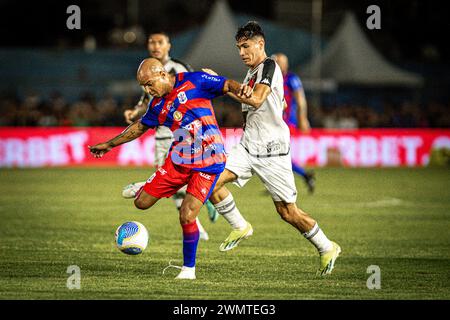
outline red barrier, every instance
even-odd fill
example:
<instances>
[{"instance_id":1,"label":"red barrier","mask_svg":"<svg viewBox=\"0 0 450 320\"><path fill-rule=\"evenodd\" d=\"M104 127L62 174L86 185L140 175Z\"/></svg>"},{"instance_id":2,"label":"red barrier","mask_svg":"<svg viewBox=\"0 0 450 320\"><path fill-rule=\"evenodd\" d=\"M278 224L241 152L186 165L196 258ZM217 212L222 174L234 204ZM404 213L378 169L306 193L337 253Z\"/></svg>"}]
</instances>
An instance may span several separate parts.
<instances>
[{"instance_id":1,"label":"red barrier","mask_svg":"<svg viewBox=\"0 0 450 320\"><path fill-rule=\"evenodd\" d=\"M361 167L425 166L428 162L430 153L433 148L445 147L450 148L450 129L374 129L352 130L336 130L314 129L309 135L293 133L291 140L291 151L294 161L301 165L316 166L322 166L339 163L345 166ZM31 167L80 165L89 166L120 165L154 165L154 131L150 130L141 138L113 149L101 159L95 159L89 154L87 146L102 142L120 133L125 128L119 127L70 128L41 128L1 127L0 132L0 167ZM242 133L242 129L221 129L225 139L226 150L230 150L233 145L238 143Z\"/></svg>"}]
</instances>

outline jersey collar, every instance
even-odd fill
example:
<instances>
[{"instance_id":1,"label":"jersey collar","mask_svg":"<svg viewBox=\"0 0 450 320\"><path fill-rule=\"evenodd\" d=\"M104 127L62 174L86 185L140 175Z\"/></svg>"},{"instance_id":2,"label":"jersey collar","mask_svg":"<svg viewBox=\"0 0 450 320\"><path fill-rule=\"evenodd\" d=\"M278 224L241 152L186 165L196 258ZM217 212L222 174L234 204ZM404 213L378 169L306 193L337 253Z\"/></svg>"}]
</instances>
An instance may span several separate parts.
<instances>
[{"instance_id":1,"label":"jersey collar","mask_svg":"<svg viewBox=\"0 0 450 320\"><path fill-rule=\"evenodd\" d=\"M258 67L266 61L269 57L267 56L266 58L253 68L251 69L250 70L250 74L253 74L255 70L257 70Z\"/></svg>"}]
</instances>

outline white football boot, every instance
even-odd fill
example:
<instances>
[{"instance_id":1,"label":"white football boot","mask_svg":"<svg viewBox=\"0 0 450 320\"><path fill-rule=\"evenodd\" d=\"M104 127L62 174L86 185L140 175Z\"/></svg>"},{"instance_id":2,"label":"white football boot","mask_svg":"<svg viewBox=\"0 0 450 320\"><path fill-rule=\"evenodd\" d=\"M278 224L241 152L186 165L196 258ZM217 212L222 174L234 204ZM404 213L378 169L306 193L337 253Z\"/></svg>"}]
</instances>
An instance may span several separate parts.
<instances>
[{"instance_id":1,"label":"white football boot","mask_svg":"<svg viewBox=\"0 0 450 320\"><path fill-rule=\"evenodd\" d=\"M141 188L141 187L145 185L146 182L135 182L137 183L132 183L124 187L122 191L122 196L127 199L135 198L136 195Z\"/></svg>"},{"instance_id":2,"label":"white football boot","mask_svg":"<svg viewBox=\"0 0 450 320\"><path fill-rule=\"evenodd\" d=\"M195 267L190 267L182 266L181 269L181 271L175 279L183 279L192 280L196 279L195 271Z\"/></svg>"}]
</instances>

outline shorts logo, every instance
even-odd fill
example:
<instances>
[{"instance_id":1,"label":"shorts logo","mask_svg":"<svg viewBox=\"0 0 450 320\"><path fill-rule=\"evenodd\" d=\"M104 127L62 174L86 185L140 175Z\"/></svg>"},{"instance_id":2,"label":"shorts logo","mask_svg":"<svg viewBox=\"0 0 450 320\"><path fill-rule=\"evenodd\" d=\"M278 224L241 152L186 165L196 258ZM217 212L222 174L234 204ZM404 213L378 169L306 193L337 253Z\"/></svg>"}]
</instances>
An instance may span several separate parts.
<instances>
[{"instance_id":1,"label":"shorts logo","mask_svg":"<svg viewBox=\"0 0 450 320\"><path fill-rule=\"evenodd\" d=\"M181 112L179 111L175 111L173 115L173 117L175 121L179 121L181 120L183 116Z\"/></svg>"},{"instance_id":2,"label":"shorts logo","mask_svg":"<svg viewBox=\"0 0 450 320\"><path fill-rule=\"evenodd\" d=\"M184 91L180 91L182 92L179 92L177 96L180 103L181 104L182 104L186 103L188 99Z\"/></svg>"},{"instance_id":3,"label":"shorts logo","mask_svg":"<svg viewBox=\"0 0 450 320\"><path fill-rule=\"evenodd\" d=\"M266 78L264 79L259 83L264 84L265 84L269 85L270 83L270 81Z\"/></svg>"},{"instance_id":4,"label":"shorts logo","mask_svg":"<svg viewBox=\"0 0 450 320\"><path fill-rule=\"evenodd\" d=\"M207 193L207 189L206 188L202 188L201 191L202 194L206 195Z\"/></svg>"},{"instance_id":5,"label":"shorts logo","mask_svg":"<svg viewBox=\"0 0 450 320\"><path fill-rule=\"evenodd\" d=\"M200 176L208 180L211 180L211 176L202 172L200 172Z\"/></svg>"},{"instance_id":6,"label":"shorts logo","mask_svg":"<svg viewBox=\"0 0 450 320\"><path fill-rule=\"evenodd\" d=\"M158 171L162 174L160 175L165 175L167 172L165 169L161 168L158 169Z\"/></svg>"}]
</instances>

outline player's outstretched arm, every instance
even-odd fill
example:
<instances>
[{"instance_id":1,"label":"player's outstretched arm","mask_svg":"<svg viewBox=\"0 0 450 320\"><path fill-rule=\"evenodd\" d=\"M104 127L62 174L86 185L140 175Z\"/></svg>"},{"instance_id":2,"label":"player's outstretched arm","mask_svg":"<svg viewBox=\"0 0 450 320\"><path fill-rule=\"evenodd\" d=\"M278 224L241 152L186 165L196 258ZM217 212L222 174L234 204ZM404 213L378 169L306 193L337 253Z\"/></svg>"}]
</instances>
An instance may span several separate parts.
<instances>
[{"instance_id":1,"label":"player's outstretched arm","mask_svg":"<svg viewBox=\"0 0 450 320\"><path fill-rule=\"evenodd\" d=\"M108 152L113 148L119 145L126 143L135 139L139 137L148 130L148 127L142 124L140 120L133 123L125 129L122 133L117 136L106 142L102 143L92 146L88 146L90 152L93 156L97 158L101 158L104 154Z\"/></svg>"}]
</instances>

